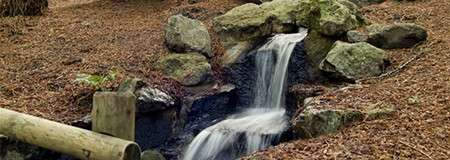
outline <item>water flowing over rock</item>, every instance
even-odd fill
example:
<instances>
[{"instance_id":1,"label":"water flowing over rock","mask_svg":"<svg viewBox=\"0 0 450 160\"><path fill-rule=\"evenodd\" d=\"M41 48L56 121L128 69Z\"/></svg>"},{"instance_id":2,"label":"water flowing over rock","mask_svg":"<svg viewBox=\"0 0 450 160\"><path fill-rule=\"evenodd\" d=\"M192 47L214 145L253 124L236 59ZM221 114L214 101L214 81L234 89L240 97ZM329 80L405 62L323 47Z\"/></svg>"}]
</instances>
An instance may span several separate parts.
<instances>
[{"instance_id":1,"label":"water flowing over rock","mask_svg":"<svg viewBox=\"0 0 450 160\"><path fill-rule=\"evenodd\" d=\"M343 78L351 80L355 80L368 77L375 76L381 74L388 63L388 57L383 50L364 42L361 42L352 44L344 42L337 41L327 56L320 65L320 69L328 73L331 77L338 78Z\"/></svg>"},{"instance_id":2,"label":"water flowing over rock","mask_svg":"<svg viewBox=\"0 0 450 160\"><path fill-rule=\"evenodd\" d=\"M220 36L222 42L226 49L226 53L222 58L222 66L228 66L236 62L241 55L246 53L268 37L275 33L295 33L299 27L305 27L316 30L321 34L328 36L338 36L344 34L348 31L357 28L365 22L354 4L345 0L275 0L270 2L266 2L259 5L255 4L247 4L234 8L225 14L214 19L214 29Z\"/></svg>"},{"instance_id":3,"label":"water flowing over rock","mask_svg":"<svg viewBox=\"0 0 450 160\"><path fill-rule=\"evenodd\" d=\"M207 128L198 134L188 147L184 155L183 159L188 160L225 159L234 159L239 155L245 153L250 153L268 146L277 140L282 132L286 130L288 126L287 116L285 114L284 94L287 69L290 56L298 42L303 40L307 34L306 29L297 34L276 35L267 43L258 49L255 61L257 68L257 77L255 89L254 103L242 112L231 116L224 120L214 125Z\"/></svg>"}]
</instances>

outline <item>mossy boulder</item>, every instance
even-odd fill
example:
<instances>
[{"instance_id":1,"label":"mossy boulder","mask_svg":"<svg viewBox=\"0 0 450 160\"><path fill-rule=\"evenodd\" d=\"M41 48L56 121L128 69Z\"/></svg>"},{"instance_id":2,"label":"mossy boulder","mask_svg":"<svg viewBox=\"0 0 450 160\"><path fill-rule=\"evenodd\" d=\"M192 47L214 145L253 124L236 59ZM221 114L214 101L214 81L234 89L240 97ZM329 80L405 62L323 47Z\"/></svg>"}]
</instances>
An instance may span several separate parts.
<instances>
[{"instance_id":1,"label":"mossy boulder","mask_svg":"<svg viewBox=\"0 0 450 160\"><path fill-rule=\"evenodd\" d=\"M357 7L345 0L319 0L320 12L320 17L318 20L318 26L313 26L313 28L318 29L322 34L330 36L336 36L344 34L348 31L356 28L364 24L364 20L359 12Z\"/></svg>"},{"instance_id":2,"label":"mossy boulder","mask_svg":"<svg viewBox=\"0 0 450 160\"><path fill-rule=\"evenodd\" d=\"M364 117L364 113L357 111L349 111L330 109L316 109L312 106L308 106L298 117L295 118L293 126L294 133L299 137L304 138L310 138L315 137L320 135L333 133L345 125L355 121L360 120Z\"/></svg>"},{"instance_id":3,"label":"mossy boulder","mask_svg":"<svg viewBox=\"0 0 450 160\"><path fill-rule=\"evenodd\" d=\"M337 41L332 48L324 60L321 62L320 67L321 70L326 72L333 77L345 78L351 80L355 80L379 75L383 72L386 65L388 61L388 57L383 50L364 42L354 43L353 44L339 41Z\"/></svg>"},{"instance_id":4,"label":"mossy boulder","mask_svg":"<svg viewBox=\"0 0 450 160\"><path fill-rule=\"evenodd\" d=\"M316 137L321 135L333 133L337 131L341 128L352 123L360 121L367 121L379 119L387 117L393 114L395 110L393 106L382 104L377 104L365 106L361 106L352 108L339 107L324 105L324 101L320 100L320 98L310 97L311 98L306 98L303 102L305 109L298 115L292 119L292 130L295 135L300 138L309 138Z\"/></svg>"},{"instance_id":5,"label":"mossy boulder","mask_svg":"<svg viewBox=\"0 0 450 160\"><path fill-rule=\"evenodd\" d=\"M205 56L212 57L211 39L207 28L201 21L189 18L182 15L176 15L169 18L168 24L165 31L165 39L166 43L171 50L177 52L199 52L205 55Z\"/></svg>"},{"instance_id":6,"label":"mossy boulder","mask_svg":"<svg viewBox=\"0 0 450 160\"><path fill-rule=\"evenodd\" d=\"M213 79L212 78L213 73L211 69L211 65L208 62L206 57L198 53L188 53L184 54L169 54L161 58L156 65L156 69L160 70L163 74L174 79L179 82L183 85L188 86L193 86L208 82Z\"/></svg>"}]
</instances>

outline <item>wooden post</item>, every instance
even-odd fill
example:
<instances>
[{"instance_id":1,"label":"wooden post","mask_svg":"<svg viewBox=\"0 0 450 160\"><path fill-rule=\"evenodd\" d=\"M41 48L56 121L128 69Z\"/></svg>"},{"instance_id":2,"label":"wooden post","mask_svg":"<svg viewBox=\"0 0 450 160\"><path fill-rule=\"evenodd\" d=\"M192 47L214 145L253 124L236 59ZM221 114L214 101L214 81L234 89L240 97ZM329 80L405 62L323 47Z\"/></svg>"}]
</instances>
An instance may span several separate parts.
<instances>
[{"instance_id":1,"label":"wooden post","mask_svg":"<svg viewBox=\"0 0 450 160\"><path fill-rule=\"evenodd\" d=\"M16 139L23 142L38 146L73 156L77 158L88 160L138 160L140 157L140 148L136 143L129 141L113 137L90 131L75 127L24 114L0 108L0 133L8 137Z\"/></svg>"},{"instance_id":2,"label":"wooden post","mask_svg":"<svg viewBox=\"0 0 450 160\"><path fill-rule=\"evenodd\" d=\"M135 108L136 98L133 93L127 92L98 92L94 94L93 102L92 119L93 117L92 126L93 131L128 140L133 141L135 140Z\"/></svg>"}]
</instances>

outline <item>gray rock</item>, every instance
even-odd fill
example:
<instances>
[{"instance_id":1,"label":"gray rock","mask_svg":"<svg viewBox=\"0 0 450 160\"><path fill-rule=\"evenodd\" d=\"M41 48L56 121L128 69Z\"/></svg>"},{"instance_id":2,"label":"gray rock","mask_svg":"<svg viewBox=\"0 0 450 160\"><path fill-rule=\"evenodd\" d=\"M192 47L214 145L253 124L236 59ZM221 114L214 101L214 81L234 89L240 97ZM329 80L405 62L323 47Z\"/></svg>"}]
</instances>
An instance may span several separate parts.
<instances>
[{"instance_id":1,"label":"gray rock","mask_svg":"<svg viewBox=\"0 0 450 160\"><path fill-rule=\"evenodd\" d=\"M212 54L211 39L208 32L207 27L200 21L188 18L181 15L176 15L169 18L169 21L165 33L165 37L166 43L170 49L176 52L182 53L187 52L199 52L203 54L208 57L212 57L213 53Z\"/></svg>"},{"instance_id":2,"label":"gray rock","mask_svg":"<svg viewBox=\"0 0 450 160\"><path fill-rule=\"evenodd\" d=\"M130 92L134 94L137 98L136 105L137 108L136 113L146 113L160 111L176 105L176 99L167 93L159 89L150 86L140 79L136 78L131 78L133 79L128 79L123 82L118 88L117 92Z\"/></svg>"},{"instance_id":3,"label":"gray rock","mask_svg":"<svg viewBox=\"0 0 450 160\"><path fill-rule=\"evenodd\" d=\"M143 152L142 151L141 160L166 160L162 154L157 151L153 150L147 150Z\"/></svg>"},{"instance_id":4,"label":"gray rock","mask_svg":"<svg viewBox=\"0 0 450 160\"><path fill-rule=\"evenodd\" d=\"M383 50L375 47L367 43L363 42L356 43L352 44L344 42L337 41L324 60L321 62L320 67L321 70L329 73L333 76L338 77L354 80L365 78L378 75L382 73L388 60L387 56Z\"/></svg>"},{"instance_id":5,"label":"gray rock","mask_svg":"<svg viewBox=\"0 0 450 160\"><path fill-rule=\"evenodd\" d=\"M136 112L141 113L145 113L159 111L172 107L176 104L176 102L175 98L174 98L168 94L156 88L150 87L145 87L138 89L135 93L135 94L137 98L137 108Z\"/></svg>"},{"instance_id":6,"label":"gray rock","mask_svg":"<svg viewBox=\"0 0 450 160\"><path fill-rule=\"evenodd\" d=\"M326 57L328 53L331 49L336 40L330 37L322 35L318 31L314 30L311 30L308 35L304 40L307 57L308 62L310 63L312 68L311 69L312 76L319 78L321 78L321 72L319 67L322 60Z\"/></svg>"},{"instance_id":7,"label":"gray rock","mask_svg":"<svg viewBox=\"0 0 450 160\"><path fill-rule=\"evenodd\" d=\"M207 60L203 55L196 53L187 53L183 54L170 54L163 57L159 60L156 66L156 69L160 70L163 74L174 79L179 82L183 85L188 86L193 86L203 84L211 81L213 73L210 65Z\"/></svg>"},{"instance_id":8,"label":"gray rock","mask_svg":"<svg viewBox=\"0 0 450 160\"><path fill-rule=\"evenodd\" d=\"M347 32L347 37L350 42L367 42L373 45L378 47L387 49L402 48L408 48L413 46L421 42L426 40L428 35L426 29L418 25L413 24L409 23L396 23L398 24L385 25L375 24L368 26L362 30L356 30Z\"/></svg>"}]
</instances>

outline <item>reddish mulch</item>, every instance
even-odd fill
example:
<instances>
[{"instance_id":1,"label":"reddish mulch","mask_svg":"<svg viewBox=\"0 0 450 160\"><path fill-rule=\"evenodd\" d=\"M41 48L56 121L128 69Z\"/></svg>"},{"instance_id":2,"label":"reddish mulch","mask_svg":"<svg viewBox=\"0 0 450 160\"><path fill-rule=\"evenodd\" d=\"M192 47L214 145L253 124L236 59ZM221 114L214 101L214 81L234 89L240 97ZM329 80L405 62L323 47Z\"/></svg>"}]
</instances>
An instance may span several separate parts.
<instances>
[{"instance_id":1,"label":"reddish mulch","mask_svg":"<svg viewBox=\"0 0 450 160\"><path fill-rule=\"evenodd\" d=\"M316 138L285 143L254 154L251 159L377 159L450 159L450 16L450 0L417 0L413 2L388 2L378 5L369 6L363 9L365 15L372 21L381 23L410 22L420 24L428 29L429 41L413 50L409 49L390 50L389 53L393 60L393 66L397 67L408 60L420 51L424 51L423 55L398 73L383 79L363 81L360 85L354 85L350 88L333 91L319 97L324 103L324 107L341 109L345 108L362 109L375 105L387 105L394 106L397 110L395 115L384 119L360 122L344 128L336 134L326 135Z\"/></svg>"},{"instance_id":2,"label":"reddish mulch","mask_svg":"<svg viewBox=\"0 0 450 160\"><path fill-rule=\"evenodd\" d=\"M0 107L14 110L61 122L68 123L81 118L90 111L92 93L96 91L91 87L74 82L76 73L96 73L105 74L112 70L118 71L120 76L114 81L107 84L102 88L108 89L115 88L124 79L128 77L137 77L142 78L152 83L159 84L164 89L170 90L171 85L162 80L160 75L152 71L153 64L160 56L169 53L164 44L164 27L169 16L180 13L184 13L201 20L210 27L213 17L243 3L239 0L209 0L190 5L186 1L168 0L150 3L101 1L83 0L50 0L50 9L43 16L29 17L12 17L0 18ZM213 35L216 50L221 47L217 45L217 37Z\"/></svg>"}]
</instances>

